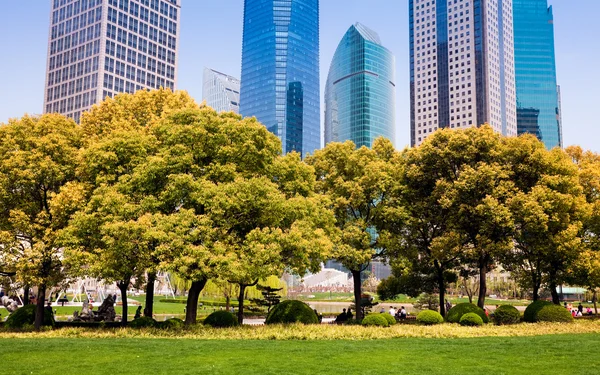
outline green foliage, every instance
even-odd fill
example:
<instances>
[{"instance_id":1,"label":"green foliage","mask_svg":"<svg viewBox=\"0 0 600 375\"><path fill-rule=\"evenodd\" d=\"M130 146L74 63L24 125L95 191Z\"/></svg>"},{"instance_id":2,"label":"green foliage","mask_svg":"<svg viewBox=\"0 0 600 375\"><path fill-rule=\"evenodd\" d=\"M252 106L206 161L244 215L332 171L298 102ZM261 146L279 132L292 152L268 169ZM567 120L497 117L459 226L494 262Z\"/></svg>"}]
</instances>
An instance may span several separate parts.
<instances>
[{"instance_id":1,"label":"green foliage","mask_svg":"<svg viewBox=\"0 0 600 375\"><path fill-rule=\"evenodd\" d=\"M388 327L389 325L388 319L384 316L387 314L381 313L376 313L372 314L369 314L363 319L361 324L364 326L371 326Z\"/></svg>"},{"instance_id":2,"label":"green foliage","mask_svg":"<svg viewBox=\"0 0 600 375\"><path fill-rule=\"evenodd\" d=\"M482 326L484 323L483 319L476 313L475 312L471 312L463 315L460 319L459 323L463 326Z\"/></svg>"},{"instance_id":3,"label":"green foliage","mask_svg":"<svg viewBox=\"0 0 600 375\"><path fill-rule=\"evenodd\" d=\"M544 306L538 311L537 316L537 322L573 322L574 319L570 312L565 308L559 305L552 304Z\"/></svg>"},{"instance_id":4,"label":"green foliage","mask_svg":"<svg viewBox=\"0 0 600 375\"><path fill-rule=\"evenodd\" d=\"M395 317L394 317L388 313L382 313L383 317L387 320L389 325L393 325L397 323Z\"/></svg>"},{"instance_id":5,"label":"green foliage","mask_svg":"<svg viewBox=\"0 0 600 375\"><path fill-rule=\"evenodd\" d=\"M218 328L231 327L238 325L237 318L231 313L227 311L223 310L219 310L212 313L204 320L204 324L209 326Z\"/></svg>"},{"instance_id":6,"label":"green foliage","mask_svg":"<svg viewBox=\"0 0 600 375\"><path fill-rule=\"evenodd\" d=\"M547 301L538 300L528 305L524 313L524 320L525 322L534 323L538 321L538 314L541 309L546 306L551 305L552 305L552 303Z\"/></svg>"},{"instance_id":7,"label":"green foliage","mask_svg":"<svg viewBox=\"0 0 600 375\"><path fill-rule=\"evenodd\" d=\"M439 296L435 294L426 293L422 293L417 299L413 305L414 308L418 310L424 309L433 310L437 311L439 304Z\"/></svg>"},{"instance_id":8,"label":"green foliage","mask_svg":"<svg viewBox=\"0 0 600 375\"><path fill-rule=\"evenodd\" d=\"M521 319L521 315L519 311L513 306L509 305L501 305L494 311L494 315L493 320L498 325L506 325L515 324L519 323Z\"/></svg>"},{"instance_id":9,"label":"green foliage","mask_svg":"<svg viewBox=\"0 0 600 375\"><path fill-rule=\"evenodd\" d=\"M29 304L18 309L8 316L7 320L4 323L5 327L16 329L23 328L34 324L36 311L36 305ZM50 311L44 310L44 319L42 325L47 326L54 326L54 319L53 315Z\"/></svg>"},{"instance_id":10,"label":"green foliage","mask_svg":"<svg viewBox=\"0 0 600 375\"><path fill-rule=\"evenodd\" d=\"M425 325L433 325L440 324L444 322L444 318L437 311L429 310L423 310L417 315L416 319L418 323Z\"/></svg>"},{"instance_id":11,"label":"green foliage","mask_svg":"<svg viewBox=\"0 0 600 375\"><path fill-rule=\"evenodd\" d=\"M266 318L265 323L266 324L298 323L309 324L318 324L319 322L317 315L306 303L296 300L287 300L280 303L273 308Z\"/></svg>"},{"instance_id":12,"label":"green foliage","mask_svg":"<svg viewBox=\"0 0 600 375\"><path fill-rule=\"evenodd\" d=\"M147 328L156 327L157 325L157 321L150 317L148 317L142 316L141 318L135 319L127 324L132 328Z\"/></svg>"},{"instance_id":13,"label":"green foliage","mask_svg":"<svg viewBox=\"0 0 600 375\"><path fill-rule=\"evenodd\" d=\"M474 313L478 315L484 323L488 323L488 318L486 315L484 310L475 305L471 303L459 303L450 309L450 310L447 314L446 318L448 322L455 323L459 323L463 315L470 313Z\"/></svg>"},{"instance_id":14,"label":"green foliage","mask_svg":"<svg viewBox=\"0 0 600 375\"><path fill-rule=\"evenodd\" d=\"M157 322L157 327L165 329L173 329L182 328L184 325L184 321L178 318L171 318L161 322Z\"/></svg>"}]
</instances>

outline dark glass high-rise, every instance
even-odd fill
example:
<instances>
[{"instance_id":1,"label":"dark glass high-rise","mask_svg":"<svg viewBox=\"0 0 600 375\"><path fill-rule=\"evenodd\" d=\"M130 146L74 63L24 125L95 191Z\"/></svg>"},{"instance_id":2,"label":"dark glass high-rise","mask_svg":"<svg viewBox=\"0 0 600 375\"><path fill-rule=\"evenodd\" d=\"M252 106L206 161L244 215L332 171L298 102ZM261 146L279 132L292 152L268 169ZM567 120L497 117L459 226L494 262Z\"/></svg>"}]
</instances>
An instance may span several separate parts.
<instances>
[{"instance_id":1,"label":"dark glass high-rise","mask_svg":"<svg viewBox=\"0 0 600 375\"><path fill-rule=\"evenodd\" d=\"M552 7L548 7L547 0L513 0L516 86L517 106L517 125L519 134L528 133L535 135L550 149L558 146L562 148L560 110L558 94L555 55L553 15Z\"/></svg>"},{"instance_id":2,"label":"dark glass high-rise","mask_svg":"<svg viewBox=\"0 0 600 375\"><path fill-rule=\"evenodd\" d=\"M304 156L319 148L321 143L320 114L319 49L319 0L244 0L244 23L242 53L242 67L240 97L240 114L245 117L254 116L282 141L283 152L299 151Z\"/></svg>"}]
</instances>

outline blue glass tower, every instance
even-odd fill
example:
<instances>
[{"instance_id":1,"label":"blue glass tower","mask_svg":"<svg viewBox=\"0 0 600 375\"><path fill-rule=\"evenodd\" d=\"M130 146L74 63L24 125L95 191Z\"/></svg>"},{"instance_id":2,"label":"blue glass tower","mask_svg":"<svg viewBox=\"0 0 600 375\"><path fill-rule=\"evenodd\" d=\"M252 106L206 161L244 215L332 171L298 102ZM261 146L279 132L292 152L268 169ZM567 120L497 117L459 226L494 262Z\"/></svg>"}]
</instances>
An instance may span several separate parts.
<instances>
[{"instance_id":1,"label":"blue glass tower","mask_svg":"<svg viewBox=\"0 0 600 375\"><path fill-rule=\"evenodd\" d=\"M320 147L320 94L319 71L319 0L244 0L244 22L242 56L242 67L240 97L240 115L245 116L254 116L282 140L283 152L299 151L304 156Z\"/></svg>"},{"instance_id":2,"label":"blue glass tower","mask_svg":"<svg viewBox=\"0 0 600 375\"><path fill-rule=\"evenodd\" d=\"M325 143L352 140L358 147L363 146L371 147L374 140L381 136L394 141L395 119L395 58L389 50L382 46L378 34L361 24L357 23L350 27L339 44L332 61L328 77L325 94Z\"/></svg>"},{"instance_id":3,"label":"blue glass tower","mask_svg":"<svg viewBox=\"0 0 600 375\"><path fill-rule=\"evenodd\" d=\"M513 0L515 61L518 134L529 133L536 135L550 149L558 146L562 148L560 112L557 85L554 40L554 31L552 7L548 7L547 0Z\"/></svg>"}]
</instances>

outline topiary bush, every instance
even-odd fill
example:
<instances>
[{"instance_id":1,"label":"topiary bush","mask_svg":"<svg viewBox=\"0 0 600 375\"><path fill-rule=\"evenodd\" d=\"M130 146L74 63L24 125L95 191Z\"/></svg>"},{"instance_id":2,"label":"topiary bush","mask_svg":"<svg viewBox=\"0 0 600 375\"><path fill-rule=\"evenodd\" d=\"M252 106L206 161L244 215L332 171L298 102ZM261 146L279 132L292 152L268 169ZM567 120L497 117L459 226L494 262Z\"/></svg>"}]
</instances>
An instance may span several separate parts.
<instances>
[{"instance_id":1,"label":"topiary bush","mask_svg":"<svg viewBox=\"0 0 600 375\"><path fill-rule=\"evenodd\" d=\"M282 324L289 323L318 324L319 322L318 317L314 311L304 302L295 300L286 300L276 305L268 315L265 321L265 324Z\"/></svg>"},{"instance_id":2,"label":"topiary bush","mask_svg":"<svg viewBox=\"0 0 600 375\"><path fill-rule=\"evenodd\" d=\"M471 303L459 303L450 309L447 314L446 321L453 323L459 323L462 316L468 313L475 313L480 316L484 323L488 323L489 320L485 313L485 311L477 306Z\"/></svg>"},{"instance_id":3,"label":"topiary bush","mask_svg":"<svg viewBox=\"0 0 600 375\"><path fill-rule=\"evenodd\" d=\"M153 318L149 317L142 316L141 318L135 319L128 323L128 326L132 328L142 328L155 327L157 326L157 322Z\"/></svg>"},{"instance_id":4,"label":"topiary bush","mask_svg":"<svg viewBox=\"0 0 600 375\"><path fill-rule=\"evenodd\" d=\"M382 313L384 314L380 314L387 320L388 324L389 325L393 325L397 323L395 317L391 315L388 313Z\"/></svg>"},{"instance_id":5,"label":"topiary bush","mask_svg":"<svg viewBox=\"0 0 600 375\"><path fill-rule=\"evenodd\" d=\"M172 318L166 320L162 322L157 322L157 327L164 329L171 329L182 328L184 325L184 321L180 319L176 318Z\"/></svg>"},{"instance_id":6,"label":"topiary bush","mask_svg":"<svg viewBox=\"0 0 600 375\"><path fill-rule=\"evenodd\" d=\"M538 311L537 316L537 321L542 322L564 322L566 323L573 322L574 318L568 310L562 306L551 304L543 307Z\"/></svg>"},{"instance_id":7,"label":"topiary bush","mask_svg":"<svg viewBox=\"0 0 600 375\"><path fill-rule=\"evenodd\" d=\"M204 324L213 327L221 328L237 326L238 324L237 317L231 313L222 309L221 311L216 311L212 313L204 320Z\"/></svg>"},{"instance_id":8,"label":"topiary bush","mask_svg":"<svg viewBox=\"0 0 600 375\"><path fill-rule=\"evenodd\" d=\"M485 323L484 322L480 315L474 312L470 312L463 315L460 319L459 323L463 326L481 326Z\"/></svg>"},{"instance_id":9,"label":"topiary bush","mask_svg":"<svg viewBox=\"0 0 600 375\"><path fill-rule=\"evenodd\" d=\"M11 328L15 328L19 329L29 325L33 325L35 322L35 317L36 305L30 304L19 308L11 314L8 317L4 324L5 327ZM50 311L44 309L44 315L43 326L49 326L53 327L55 323L53 315Z\"/></svg>"},{"instance_id":10,"label":"topiary bush","mask_svg":"<svg viewBox=\"0 0 600 375\"><path fill-rule=\"evenodd\" d=\"M511 305L501 305L495 310L494 315L494 320L495 324L500 325L506 325L515 324L519 323L521 319L521 315L519 311L515 307Z\"/></svg>"},{"instance_id":11,"label":"topiary bush","mask_svg":"<svg viewBox=\"0 0 600 375\"><path fill-rule=\"evenodd\" d=\"M424 310L419 313L416 318L417 322L424 325L432 325L439 324L444 322L444 318L436 311L430 310Z\"/></svg>"},{"instance_id":12,"label":"topiary bush","mask_svg":"<svg viewBox=\"0 0 600 375\"><path fill-rule=\"evenodd\" d=\"M524 313L524 321L527 322L534 323L538 321L537 317L538 313L543 307L547 306L552 305L552 303L547 301L536 301L527 306L527 307Z\"/></svg>"},{"instance_id":13,"label":"topiary bush","mask_svg":"<svg viewBox=\"0 0 600 375\"><path fill-rule=\"evenodd\" d=\"M364 326L373 326L388 327L389 325L388 321L384 315L387 315L385 314L376 313L374 314L370 314L368 315L363 319L361 324Z\"/></svg>"}]
</instances>

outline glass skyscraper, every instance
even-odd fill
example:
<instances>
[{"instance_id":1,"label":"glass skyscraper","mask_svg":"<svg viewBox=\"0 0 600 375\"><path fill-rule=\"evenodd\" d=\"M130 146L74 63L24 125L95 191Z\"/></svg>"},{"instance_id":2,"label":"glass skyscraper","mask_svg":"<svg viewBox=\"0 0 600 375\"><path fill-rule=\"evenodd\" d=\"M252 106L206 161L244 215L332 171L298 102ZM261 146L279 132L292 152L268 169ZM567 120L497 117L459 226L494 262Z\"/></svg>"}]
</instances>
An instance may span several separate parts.
<instances>
[{"instance_id":1,"label":"glass skyscraper","mask_svg":"<svg viewBox=\"0 0 600 375\"><path fill-rule=\"evenodd\" d=\"M550 149L558 146L562 148L560 111L557 84L555 56L553 14L552 7L548 7L547 0L513 0L515 47L515 60L517 107L517 116L518 134L530 133L536 136Z\"/></svg>"},{"instance_id":2,"label":"glass skyscraper","mask_svg":"<svg viewBox=\"0 0 600 375\"><path fill-rule=\"evenodd\" d=\"M325 143L352 140L358 147L363 146L371 147L373 141L381 136L394 141L395 118L395 58L391 52L382 45L378 34L359 23L355 23L347 32L339 44L333 58L329 72L325 94Z\"/></svg>"},{"instance_id":3,"label":"glass skyscraper","mask_svg":"<svg viewBox=\"0 0 600 375\"><path fill-rule=\"evenodd\" d=\"M239 114L240 81L238 79L212 69L206 68L205 67L203 77L203 100L206 101L206 104L214 109L218 112L227 112L232 111Z\"/></svg>"},{"instance_id":4,"label":"glass skyscraper","mask_svg":"<svg viewBox=\"0 0 600 375\"><path fill-rule=\"evenodd\" d=\"M283 152L299 151L304 156L320 147L320 95L319 72L319 0L244 0L244 23L242 53L242 68L240 98L240 114L245 117L254 116L282 140Z\"/></svg>"},{"instance_id":5,"label":"glass skyscraper","mask_svg":"<svg viewBox=\"0 0 600 375\"><path fill-rule=\"evenodd\" d=\"M429 134L440 128L467 128L488 123L496 131L504 135L512 136L517 134L513 17L512 0L409 0L411 119L411 145L420 145Z\"/></svg>"},{"instance_id":6,"label":"glass skyscraper","mask_svg":"<svg viewBox=\"0 0 600 375\"><path fill-rule=\"evenodd\" d=\"M79 122L82 113L106 98L123 92L132 93L138 90L164 87L172 90L176 88L177 49L179 36L180 0L52 0L44 107L44 112L61 113Z\"/></svg>"}]
</instances>

